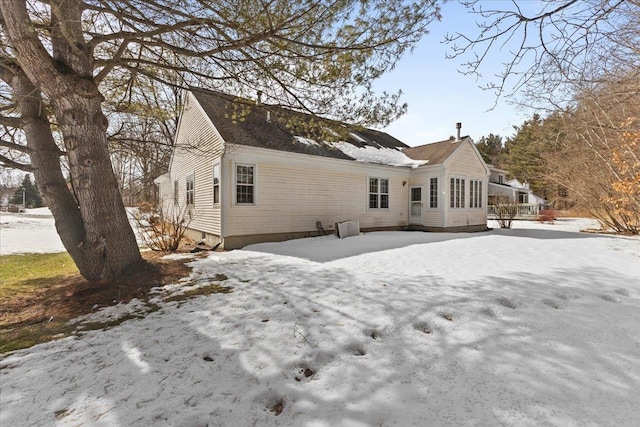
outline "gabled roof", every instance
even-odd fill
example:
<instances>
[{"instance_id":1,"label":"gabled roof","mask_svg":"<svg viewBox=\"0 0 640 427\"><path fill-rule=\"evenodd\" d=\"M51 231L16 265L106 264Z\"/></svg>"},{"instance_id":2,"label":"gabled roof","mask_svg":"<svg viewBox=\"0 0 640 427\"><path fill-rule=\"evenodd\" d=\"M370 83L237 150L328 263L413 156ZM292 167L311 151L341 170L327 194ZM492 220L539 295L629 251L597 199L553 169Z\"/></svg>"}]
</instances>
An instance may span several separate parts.
<instances>
[{"instance_id":1,"label":"gabled roof","mask_svg":"<svg viewBox=\"0 0 640 427\"><path fill-rule=\"evenodd\" d=\"M457 141L452 138L447 140L404 149L403 152L412 159L417 160L428 160L428 165L442 164L461 144L465 139Z\"/></svg>"},{"instance_id":2,"label":"gabled roof","mask_svg":"<svg viewBox=\"0 0 640 427\"><path fill-rule=\"evenodd\" d=\"M192 93L222 137L227 143L271 149L290 152L350 160L355 158L346 154L334 144L325 142L323 138L318 136L318 131L324 130L328 134L333 135L337 140L348 143L358 148L385 149L396 151L399 156L403 154L398 150L409 147L390 135L380 131L359 127L321 118L273 105L258 105L253 101L218 92L197 88L190 88Z\"/></svg>"}]
</instances>

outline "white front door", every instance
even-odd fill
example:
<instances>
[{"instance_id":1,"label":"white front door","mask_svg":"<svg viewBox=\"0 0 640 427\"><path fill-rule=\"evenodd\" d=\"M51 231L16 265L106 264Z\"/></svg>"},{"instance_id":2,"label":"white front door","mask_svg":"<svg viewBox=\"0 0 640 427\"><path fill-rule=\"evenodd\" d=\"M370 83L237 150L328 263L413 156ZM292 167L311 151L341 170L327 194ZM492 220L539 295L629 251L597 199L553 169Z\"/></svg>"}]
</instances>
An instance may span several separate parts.
<instances>
[{"instance_id":1,"label":"white front door","mask_svg":"<svg viewBox=\"0 0 640 427\"><path fill-rule=\"evenodd\" d=\"M417 187L410 187L410 213L409 220L411 224L422 224L422 187L415 186Z\"/></svg>"}]
</instances>

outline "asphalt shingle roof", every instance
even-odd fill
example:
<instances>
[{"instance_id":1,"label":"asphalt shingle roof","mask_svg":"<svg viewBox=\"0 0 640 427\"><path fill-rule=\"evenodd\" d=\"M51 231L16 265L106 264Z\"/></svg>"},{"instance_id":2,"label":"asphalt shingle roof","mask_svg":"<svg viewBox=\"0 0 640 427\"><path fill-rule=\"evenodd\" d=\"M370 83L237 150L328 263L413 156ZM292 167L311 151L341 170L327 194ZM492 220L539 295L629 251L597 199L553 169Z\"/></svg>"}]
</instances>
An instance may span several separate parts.
<instances>
[{"instance_id":1,"label":"asphalt shingle roof","mask_svg":"<svg viewBox=\"0 0 640 427\"><path fill-rule=\"evenodd\" d=\"M403 150L404 154L415 160L428 160L428 165L440 164L444 162L460 145L462 141L457 141L452 138L447 140L423 145L421 146L407 148Z\"/></svg>"},{"instance_id":2,"label":"asphalt shingle roof","mask_svg":"<svg viewBox=\"0 0 640 427\"><path fill-rule=\"evenodd\" d=\"M324 143L318 132L323 129L331 134L338 134L338 139L360 147L371 146L375 148L408 148L408 146L390 135L380 131L347 125L339 122L323 119L277 106L265 105L257 105L253 101L218 92L197 88L191 88L192 93L216 127L226 142L235 144L349 160L353 159L331 145ZM315 140L316 144L306 144L297 140L296 136Z\"/></svg>"}]
</instances>

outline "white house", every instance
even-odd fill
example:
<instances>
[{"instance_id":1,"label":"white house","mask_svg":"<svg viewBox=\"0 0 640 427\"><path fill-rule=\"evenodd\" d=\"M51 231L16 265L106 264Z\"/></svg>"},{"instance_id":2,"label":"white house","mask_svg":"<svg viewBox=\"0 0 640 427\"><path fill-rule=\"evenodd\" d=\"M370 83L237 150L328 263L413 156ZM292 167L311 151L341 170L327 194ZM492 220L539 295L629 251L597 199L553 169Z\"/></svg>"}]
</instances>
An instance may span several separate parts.
<instances>
[{"instance_id":1,"label":"white house","mask_svg":"<svg viewBox=\"0 0 640 427\"><path fill-rule=\"evenodd\" d=\"M528 182L522 183L516 178L509 180L506 179L508 172L488 165L490 170L490 174L488 186L489 204L494 197L503 196L519 204L542 205L547 203L545 199L534 194L530 188Z\"/></svg>"},{"instance_id":2,"label":"white house","mask_svg":"<svg viewBox=\"0 0 640 427\"><path fill-rule=\"evenodd\" d=\"M201 89L192 89L188 94L179 122L174 149L168 173L156 179L163 208L167 213L186 206L193 218L189 226L188 236L230 249L253 243L311 236L333 231L335 223L347 220L358 220L362 231L383 230L467 231L485 230L487 217L487 190L489 170L469 137L453 139L411 148L386 133L315 118L298 112Z\"/></svg>"}]
</instances>

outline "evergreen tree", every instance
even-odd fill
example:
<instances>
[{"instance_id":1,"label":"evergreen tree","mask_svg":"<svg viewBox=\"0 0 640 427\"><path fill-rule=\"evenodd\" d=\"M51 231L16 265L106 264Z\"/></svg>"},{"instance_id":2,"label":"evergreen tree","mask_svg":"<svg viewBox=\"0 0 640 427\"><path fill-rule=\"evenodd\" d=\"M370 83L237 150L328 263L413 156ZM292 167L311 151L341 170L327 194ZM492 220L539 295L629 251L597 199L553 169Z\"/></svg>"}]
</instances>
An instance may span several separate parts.
<instances>
[{"instance_id":1,"label":"evergreen tree","mask_svg":"<svg viewBox=\"0 0 640 427\"><path fill-rule=\"evenodd\" d=\"M476 144L478 150L486 163L490 164L495 167L501 168L503 145L501 136L490 133L488 136L482 136Z\"/></svg>"},{"instance_id":2,"label":"evergreen tree","mask_svg":"<svg viewBox=\"0 0 640 427\"><path fill-rule=\"evenodd\" d=\"M25 204L25 206L35 208L43 206L42 202L42 198L40 193L36 185L31 181L31 177L29 174L25 174L24 178L20 187L15 192L13 197L10 202L14 204L19 205Z\"/></svg>"},{"instance_id":3,"label":"evergreen tree","mask_svg":"<svg viewBox=\"0 0 640 427\"><path fill-rule=\"evenodd\" d=\"M526 120L521 126L514 126L516 133L513 137L508 138L505 144L504 162L503 166L510 172L511 176L516 178L521 181L530 181L534 183L540 182L544 176L544 163L540 152L541 144L540 138L542 133L541 128L543 121L539 114L534 114L530 120Z\"/></svg>"}]
</instances>

